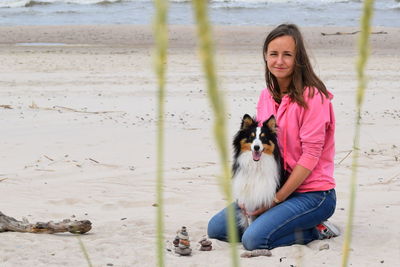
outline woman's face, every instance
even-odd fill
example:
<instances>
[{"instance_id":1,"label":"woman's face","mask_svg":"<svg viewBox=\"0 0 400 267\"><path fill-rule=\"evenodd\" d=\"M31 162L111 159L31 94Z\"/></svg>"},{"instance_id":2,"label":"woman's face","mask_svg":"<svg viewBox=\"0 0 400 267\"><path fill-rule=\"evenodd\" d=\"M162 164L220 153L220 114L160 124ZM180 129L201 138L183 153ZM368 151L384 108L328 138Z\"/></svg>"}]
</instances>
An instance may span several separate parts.
<instances>
[{"instance_id":1,"label":"woman's face","mask_svg":"<svg viewBox=\"0 0 400 267\"><path fill-rule=\"evenodd\" d=\"M282 36L277 38L276 38L269 43L265 54L265 58L267 62L267 66L270 72L276 77L278 82L281 89L286 89L290 83L294 69L295 63L295 56L296 50L294 38L290 36Z\"/></svg>"}]
</instances>

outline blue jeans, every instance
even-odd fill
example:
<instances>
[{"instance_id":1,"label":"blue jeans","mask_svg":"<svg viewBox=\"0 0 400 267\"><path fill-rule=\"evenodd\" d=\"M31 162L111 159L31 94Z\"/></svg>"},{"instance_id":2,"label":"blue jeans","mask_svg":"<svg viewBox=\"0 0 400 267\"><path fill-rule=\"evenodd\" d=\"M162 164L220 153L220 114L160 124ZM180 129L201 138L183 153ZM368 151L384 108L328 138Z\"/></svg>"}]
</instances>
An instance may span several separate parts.
<instances>
[{"instance_id":1,"label":"blue jeans","mask_svg":"<svg viewBox=\"0 0 400 267\"><path fill-rule=\"evenodd\" d=\"M335 189L325 191L321 191L301 193L294 193L285 201L265 212L255 219L248 228L242 229L238 224L238 218L236 221L239 238L246 250L263 249L268 249L295 244L306 244L314 240L319 239L319 234L315 226L332 216L335 210L336 204L336 198ZM226 241L228 236L227 231L227 212L225 208L209 220L208 229L208 237ZM237 204L234 203L236 214L239 214L241 211Z\"/></svg>"}]
</instances>

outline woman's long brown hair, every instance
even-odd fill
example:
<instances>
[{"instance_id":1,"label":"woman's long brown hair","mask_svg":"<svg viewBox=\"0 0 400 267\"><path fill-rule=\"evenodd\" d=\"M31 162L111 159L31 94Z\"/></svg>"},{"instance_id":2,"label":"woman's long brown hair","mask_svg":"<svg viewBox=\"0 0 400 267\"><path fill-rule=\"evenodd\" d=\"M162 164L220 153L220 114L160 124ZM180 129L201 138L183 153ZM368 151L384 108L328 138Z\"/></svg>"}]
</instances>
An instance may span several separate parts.
<instances>
[{"instance_id":1,"label":"woman's long brown hair","mask_svg":"<svg viewBox=\"0 0 400 267\"><path fill-rule=\"evenodd\" d=\"M309 97L313 97L315 93L315 88L328 99L329 95L328 92L324 84L314 72L310 62L306 51L301 33L297 26L293 24L281 24L269 33L264 43L263 50L263 57L265 64L265 78L267 87L274 99L279 103L281 100L281 94L278 82L275 76L269 71L265 55L267 51L269 43L276 38L284 36L290 36L294 39L296 48L295 55L295 65L291 81L287 90L287 92L291 100L297 103L303 107L307 108L307 104L304 100L303 94L306 88L309 87Z\"/></svg>"}]
</instances>

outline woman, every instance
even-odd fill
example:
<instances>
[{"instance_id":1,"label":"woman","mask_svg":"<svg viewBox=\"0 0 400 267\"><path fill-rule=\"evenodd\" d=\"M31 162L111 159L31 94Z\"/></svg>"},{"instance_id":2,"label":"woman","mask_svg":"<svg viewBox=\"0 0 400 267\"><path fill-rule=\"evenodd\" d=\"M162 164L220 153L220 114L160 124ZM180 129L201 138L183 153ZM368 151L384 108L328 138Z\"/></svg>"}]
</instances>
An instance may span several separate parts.
<instances>
[{"instance_id":1,"label":"woman","mask_svg":"<svg viewBox=\"0 0 400 267\"><path fill-rule=\"evenodd\" d=\"M234 203L237 212L258 216L256 220L246 229L239 229L239 236L246 250L263 249L272 249L276 247L297 244L305 244L314 240L334 237L339 235L339 230L326 220L333 215L336 206L335 183L333 176L334 166L334 141L335 119L331 102L332 96L314 72L306 52L301 34L297 26L290 24L282 24L276 28L267 36L263 48L263 56L265 63L265 76L267 87L261 93L257 108L257 120L261 122L274 115L277 121L280 148L284 163L284 168L289 175L287 181L276 194L273 205L269 208L263 207L251 213L247 212L245 207L240 207ZM227 240L226 208L209 220L208 233L209 237L223 240Z\"/></svg>"}]
</instances>

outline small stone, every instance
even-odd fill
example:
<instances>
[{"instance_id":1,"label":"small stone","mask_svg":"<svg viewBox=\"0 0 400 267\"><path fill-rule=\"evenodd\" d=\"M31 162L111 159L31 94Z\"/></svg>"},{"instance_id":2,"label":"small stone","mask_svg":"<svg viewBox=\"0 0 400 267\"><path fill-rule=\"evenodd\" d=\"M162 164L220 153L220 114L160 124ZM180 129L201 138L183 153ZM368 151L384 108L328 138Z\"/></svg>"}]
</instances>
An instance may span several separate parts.
<instances>
[{"instance_id":1,"label":"small stone","mask_svg":"<svg viewBox=\"0 0 400 267\"><path fill-rule=\"evenodd\" d=\"M324 250L328 250L329 248L329 244L327 243L324 244L319 247L320 252L321 251Z\"/></svg>"},{"instance_id":2,"label":"small stone","mask_svg":"<svg viewBox=\"0 0 400 267\"><path fill-rule=\"evenodd\" d=\"M187 256L191 254L192 250L191 248L181 248L177 247L179 248L175 248L175 253L176 253L183 256Z\"/></svg>"},{"instance_id":3,"label":"small stone","mask_svg":"<svg viewBox=\"0 0 400 267\"><path fill-rule=\"evenodd\" d=\"M212 246L211 245L209 246L201 246L199 250L202 251L211 251L212 250Z\"/></svg>"},{"instance_id":4,"label":"small stone","mask_svg":"<svg viewBox=\"0 0 400 267\"><path fill-rule=\"evenodd\" d=\"M111 263L107 263L107 266L115 266Z\"/></svg>"},{"instance_id":5,"label":"small stone","mask_svg":"<svg viewBox=\"0 0 400 267\"><path fill-rule=\"evenodd\" d=\"M212 249L212 242L206 238L202 238L204 239L201 239L198 243L201 245L199 249L201 251L211 251Z\"/></svg>"},{"instance_id":6,"label":"small stone","mask_svg":"<svg viewBox=\"0 0 400 267\"><path fill-rule=\"evenodd\" d=\"M181 239L180 241L180 245L181 243L184 247L185 246L189 247L190 245L190 241L189 240Z\"/></svg>"},{"instance_id":7,"label":"small stone","mask_svg":"<svg viewBox=\"0 0 400 267\"><path fill-rule=\"evenodd\" d=\"M179 238L180 237L176 236L173 242L174 246L177 247L178 247L179 243Z\"/></svg>"},{"instance_id":8,"label":"small stone","mask_svg":"<svg viewBox=\"0 0 400 267\"><path fill-rule=\"evenodd\" d=\"M201 245L202 246L209 246L213 243L211 241L206 239L207 240L203 240L199 242Z\"/></svg>"},{"instance_id":9,"label":"small stone","mask_svg":"<svg viewBox=\"0 0 400 267\"><path fill-rule=\"evenodd\" d=\"M181 232L179 234L178 232L178 237L181 239L188 240L189 238L187 234L186 232L186 234Z\"/></svg>"}]
</instances>

